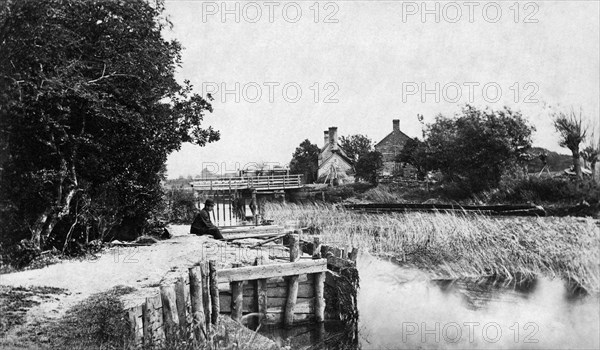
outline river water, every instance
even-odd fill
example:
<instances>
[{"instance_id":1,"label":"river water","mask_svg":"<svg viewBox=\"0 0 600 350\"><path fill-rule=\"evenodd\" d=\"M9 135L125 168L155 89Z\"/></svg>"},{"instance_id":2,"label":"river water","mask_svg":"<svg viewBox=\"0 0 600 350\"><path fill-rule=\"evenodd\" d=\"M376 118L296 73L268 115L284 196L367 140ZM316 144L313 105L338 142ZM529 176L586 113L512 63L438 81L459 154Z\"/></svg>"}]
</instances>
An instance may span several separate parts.
<instances>
[{"instance_id":1,"label":"river water","mask_svg":"<svg viewBox=\"0 0 600 350\"><path fill-rule=\"evenodd\" d=\"M539 278L532 280L502 282L487 280L435 280L419 270L406 268L394 263L363 254L357 261L360 278L360 288L358 296L358 336L351 341L339 325L327 324L323 327L308 327L289 330L268 330L266 334L277 340L280 344L298 348L415 349L600 349L600 294L590 294L559 279Z\"/></svg>"}]
</instances>

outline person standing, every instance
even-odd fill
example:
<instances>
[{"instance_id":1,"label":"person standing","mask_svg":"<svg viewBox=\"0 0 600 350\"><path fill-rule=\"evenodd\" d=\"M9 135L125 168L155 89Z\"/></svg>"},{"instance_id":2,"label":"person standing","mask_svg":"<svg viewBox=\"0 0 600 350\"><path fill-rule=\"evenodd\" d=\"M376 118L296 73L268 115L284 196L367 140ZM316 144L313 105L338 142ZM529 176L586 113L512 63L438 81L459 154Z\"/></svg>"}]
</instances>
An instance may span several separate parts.
<instances>
[{"instance_id":1,"label":"person standing","mask_svg":"<svg viewBox=\"0 0 600 350\"><path fill-rule=\"evenodd\" d=\"M201 235L210 235L217 239L224 239L218 228L212 222L210 218L210 213L213 209L215 204L212 199L207 199L204 204L203 208L196 216L191 226L190 234Z\"/></svg>"}]
</instances>

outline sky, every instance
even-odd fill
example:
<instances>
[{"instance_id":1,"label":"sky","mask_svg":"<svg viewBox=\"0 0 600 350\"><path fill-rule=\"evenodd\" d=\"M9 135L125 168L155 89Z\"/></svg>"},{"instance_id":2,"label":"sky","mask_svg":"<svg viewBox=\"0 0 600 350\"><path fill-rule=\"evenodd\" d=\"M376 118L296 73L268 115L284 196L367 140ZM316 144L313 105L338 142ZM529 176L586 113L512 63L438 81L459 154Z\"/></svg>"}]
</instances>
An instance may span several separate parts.
<instances>
[{"instance_id":1,"label":"sky","mask_svg":"<svg viewBox=\"0 0 600 350\"><path fill-rule=\"evenodd\" d=\"M424 123L431 123L438 114L453 116L467 103L483 108L499 109L505 106L521 111L536 129L533 137L534 145L565 153L569 151L560 147L550 117L553 111L579 109L599 138L600 92L600 2L596 1L417 1L240 1L166 0L166 12L174 26L164 35L183 44L182 65L176 74L179 80L189 79L200 94L212 93L214 112L206 115L203 125L220 130L221 140L203 147L187 144L167 158L168 178L198 175L203 168L222 173L244 168L258 162L286 166L296 148L305 138L322 147L324 130L336 125L339 135L365 134L377 143L391 131L393 119L400 119L400 129L411 137L422 137L422 126L416 114L424 115Z\"/></svg>"}]
</instances>

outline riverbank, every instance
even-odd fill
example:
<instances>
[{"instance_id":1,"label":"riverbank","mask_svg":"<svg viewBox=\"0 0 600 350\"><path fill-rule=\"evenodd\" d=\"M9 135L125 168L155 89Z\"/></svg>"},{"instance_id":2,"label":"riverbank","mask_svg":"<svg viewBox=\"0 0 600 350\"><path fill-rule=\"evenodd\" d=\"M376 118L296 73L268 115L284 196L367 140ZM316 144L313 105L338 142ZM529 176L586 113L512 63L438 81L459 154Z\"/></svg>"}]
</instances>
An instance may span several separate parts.
<instances>
[{"instance_id":1,"label":"riverbank","mask_svg":"<svg viewBox=\"0 0 600 350\"><path fill-rule=\"evenodd\" d=\"M313 204L302 205L290 204L269 204L265 206L266 217L280 224L293 219L311 232L320 234L325 243L364 248L376 255L393 257L403 265L425 270L444 278L451 278L493 276L504 279L531 277L537 275L562 278L577 283L587 290L596 292L600 290L600 230L597 220L591 218L557 217L521 218L512 217L494 218L476 214L462 215L456 214L422 213L365 214L344 210L338 206Z\"/></svg>"},{"instance_id":2,"label":"riverbank","mask_svg":"<svg viewBox=\"0 0 600 350\"><path fill-rule=\"evenodd\" d=\"M46 332L52 328L40 327L62 321L71 309L85 304L94 297L108 292L116 287L127 292L119 294L119 300L125 307L139 299L156 294L160 285L187 271L187 267L202 260L215 259L219 268L231 267L235 261L250 266L259 255L268 253L258 249L243 249L243 255L238 247L201 236L188 235L189 226L172 226L171 231L174 237L151 245L131 246L115 246L106 250L95 259L76 261L65 261L39 269L23 271L0 275L3 295L7 296L6 303L3 299L0 324L6 324L0 337L0 348L51 349L56 347L51 335ZM8 313L9 301L21 298L29 292L30 302L14 305L21 313L16 323L12 321L16 315ZM49 291L53 293L50 297L44 298L36 294L36 290ZM24 290L20 295L13 292L20 289Z\"/></svg>"}]
</instances>

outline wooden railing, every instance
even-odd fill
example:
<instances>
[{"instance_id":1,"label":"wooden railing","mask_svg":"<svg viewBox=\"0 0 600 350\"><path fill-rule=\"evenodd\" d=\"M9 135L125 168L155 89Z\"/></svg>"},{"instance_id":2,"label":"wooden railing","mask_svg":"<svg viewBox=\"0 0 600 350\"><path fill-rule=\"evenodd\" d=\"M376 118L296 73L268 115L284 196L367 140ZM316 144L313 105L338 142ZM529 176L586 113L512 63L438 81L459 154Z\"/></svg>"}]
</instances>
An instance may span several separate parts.
<instances>
[{"instance_id":1,"label":"wooden railing","mask_svg":"<svg viewBox=\"0 0 600 350\"><path fill-rule=\"evenodd\" d=\"M193 188L199 190L207 190L250 189L264 189L269 190L293 188L300 188L303 184L303 175L299 174L294 174L292 175L257 176L255 177L239 177L196 180L190 183Z\"/></svg>"}]
</instances>

